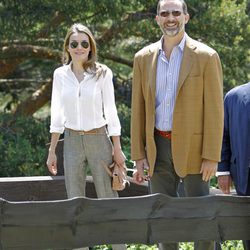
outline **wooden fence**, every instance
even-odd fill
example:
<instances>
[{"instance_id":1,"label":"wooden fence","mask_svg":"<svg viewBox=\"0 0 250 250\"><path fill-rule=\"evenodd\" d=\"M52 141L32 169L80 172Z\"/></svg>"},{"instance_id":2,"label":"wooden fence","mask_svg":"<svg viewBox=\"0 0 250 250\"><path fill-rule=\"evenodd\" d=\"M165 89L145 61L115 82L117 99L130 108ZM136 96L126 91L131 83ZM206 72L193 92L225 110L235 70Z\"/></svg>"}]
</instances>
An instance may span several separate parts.
<instances>
[{"instance_id":1,"label":"wooden fence","mask_svg":"<svg viewBox=\"0 0 250 250\"><path fill-rule=\"evenodd\" d=\"M67 198L66 193L64 178L64 176L35 176L33 177L16 177L0 178L0 197L9 201L43 201L62 200ZM122 197L139 196L148 194L147 184L142 185L138 185L134 184L130 177L130 185L124 190L119 192L119 196ZM87 176L86 191L86 196L89 198L97 198L92 178L91 176Z\"/></svg>"},{"instance_id":2,"label":"wooden fence","mask_svg":"<svg viewBox=\"0 0 250 250\"><path fill-rule=\"evenodd\" d=\"M172 198L161 194L149 195L142 195L147 193L147 186L139 186L132 183L125 191L121 192L119 196L131 196L118 199L108 199L78 198L67 200L60 200L66 198L64 183L64 177L26 177L22 178L0 178L0 202L0 249L38 250L43 249L69 249L102 244L129 243L137 243L152 244L166 241L227 240L250 239L250 197L244 197L217 195L213 195L205 197L187 198ZM95 197L92 180L88 177L87 188L87 195ZM143 196L133 196L138 194Z\"/></svg>"}]
</instances>

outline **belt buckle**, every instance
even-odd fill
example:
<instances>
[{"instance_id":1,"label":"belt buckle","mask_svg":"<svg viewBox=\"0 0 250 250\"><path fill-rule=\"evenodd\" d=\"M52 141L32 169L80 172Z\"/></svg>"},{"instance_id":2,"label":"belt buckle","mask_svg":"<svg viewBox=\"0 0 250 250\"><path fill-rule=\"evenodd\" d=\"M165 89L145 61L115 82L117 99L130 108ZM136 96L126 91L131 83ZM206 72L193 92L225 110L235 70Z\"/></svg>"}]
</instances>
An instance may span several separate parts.
<instances>
[{"instance_id":1,"label":"belt buckle","mask_svg":"<svg viewBox=\"0 0 250 250\"><path fill-rule=\"evenodd\" d=\"M171 140L171 133L169 132L165 134L165 137L170 140Z\"/></svg>"}]
</instances>

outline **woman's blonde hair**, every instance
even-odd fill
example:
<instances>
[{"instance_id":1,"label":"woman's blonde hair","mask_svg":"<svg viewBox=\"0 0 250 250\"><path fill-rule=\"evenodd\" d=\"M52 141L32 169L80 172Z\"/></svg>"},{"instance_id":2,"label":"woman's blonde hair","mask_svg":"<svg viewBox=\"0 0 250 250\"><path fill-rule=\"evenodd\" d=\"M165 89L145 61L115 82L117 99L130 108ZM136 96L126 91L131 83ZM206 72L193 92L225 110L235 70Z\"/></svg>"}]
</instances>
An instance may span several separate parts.
<instances>
[{"instance_id":1,"label":"woman's blonde hair","mask_svg":"<svg viewBox=\"0 0 250 250\"><path fill-rule=\"evenodd\" d=\"M101 64L97 63L97 50L96 43L94 37L91 32L87 27L80 23L74 23L69 29L64 40L63 51L62 63L67 65L68 64L72 61L72 59L69 52L68 51L69 42L70 38L73 33L82 33L86 34L89 38L90 46L90 51L88 57L88 61L84 62L83 67L85 70L97 75L98 79L103 72L105 74L104 70Z\"/></svg>"}]
</instances>

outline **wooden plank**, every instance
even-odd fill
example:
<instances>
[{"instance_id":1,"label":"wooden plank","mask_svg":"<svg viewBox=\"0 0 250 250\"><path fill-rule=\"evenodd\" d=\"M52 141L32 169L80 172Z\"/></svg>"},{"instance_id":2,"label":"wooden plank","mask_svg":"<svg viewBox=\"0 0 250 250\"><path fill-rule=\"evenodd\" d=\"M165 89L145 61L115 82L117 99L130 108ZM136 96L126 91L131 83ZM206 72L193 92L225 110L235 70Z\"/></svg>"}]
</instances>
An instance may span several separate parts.
<instances>
[{"instance_id":1,"label":"wooden plank","mask_svg":"<svg viewBox=\"0 0 250 250\"><path fill-rule=\"evenodd\" d=\"M42 201L59 200L66 199L66 192L65 187L64 176L35 176L31 177L20 177L0 178L0 197L7 200L12 201ZM119 192L119 197L139 196L148 194L148 189L147 184L141 185L137 185L133 183L130 177L131 184L127 186L125 190ZM87 175L86 192L87 197L92 198L97 198L96 193L92 177Z\"/></svg>"},{"instance_id":2,"label":"wooden plank","mask_svg":"<svg viewBox=\"0 0 250 250\"><path fill-rule=\"evenodd\" d=\"M64 176L34 176L30 177L18 177L0 178L0 197L7 200L12 201L42 201L59 200L66 199L66 192L65 187ZM133 182L132 178L129 178L130 182L130 185L127 185L126 189L122 191L118 192L120 197L128 197L146 195L148 194L148 186L146 181L143 185L138 185ZM92 177L87 175L86 192L87 197L92 198L97 198L96 193ZM210 189L210 194L221 194L220 190L213 188ZM181 186L180 190L184 189Z\"/></svg>"},{"instance_id":3,"label":"wooden plank","mask_svg":"<svg viewBox=\"0 0 250 250\"><path fill-rule=\"evenodd\" d=\"M77 198L69 200L38 202L34 201L28 202L9 202L5 200L0 201L1 212L0 219L0 235L1 249L37 250L51 248L55 249L76 248L100 244L133 243L153 244L158 242L171 241L222 240L250 239L250 197L225 196L221 195L191 198L173 198L160 194L146 196L115 199L99 199Z\"/></svg>"},{"instance_id":4,"label":"wooden plank","mask_svg":"<svg viewBox=\"0 0 250 250\"><path fill-rule=\"evenodd\" d=\"M40 176L36 177L18 177L4 178L0 178L0 197L7 200L12 201L30 201L35 200L33 201L44 200L57 200L66 199L66 193L64 180L64 176L49 177L51 176Z\"/></svg>"}]
</instances>

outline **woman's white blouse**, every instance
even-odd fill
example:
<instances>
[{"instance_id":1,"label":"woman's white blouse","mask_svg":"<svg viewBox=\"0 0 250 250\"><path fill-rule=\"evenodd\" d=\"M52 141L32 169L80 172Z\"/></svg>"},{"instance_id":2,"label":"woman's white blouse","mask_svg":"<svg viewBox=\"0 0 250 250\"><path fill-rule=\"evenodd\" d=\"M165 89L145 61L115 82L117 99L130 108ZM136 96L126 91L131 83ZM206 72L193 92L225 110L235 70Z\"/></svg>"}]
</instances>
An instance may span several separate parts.
<instances>
[{"instance_id":1,"label":"woman's white blouse","mask_svg":"<svg viewBox=\"0 0 250 250\"><path fill-rule=\"evenodd\" d=\"M75 130L82 130L87 131L107 125L108 132L110 136L115 136L120 135L121 129L120 122L117 113L115 102L113 80L112 82L113 75L111 70L105 65L106 74L99 77L99 79L92 74L86 73L83 81L79 83L72 70L71 71L71 64L59 67L54 72L51 106L51 118L50 133L63 133L65 128L69 128Z\"/></svg>"}]
</instances>

